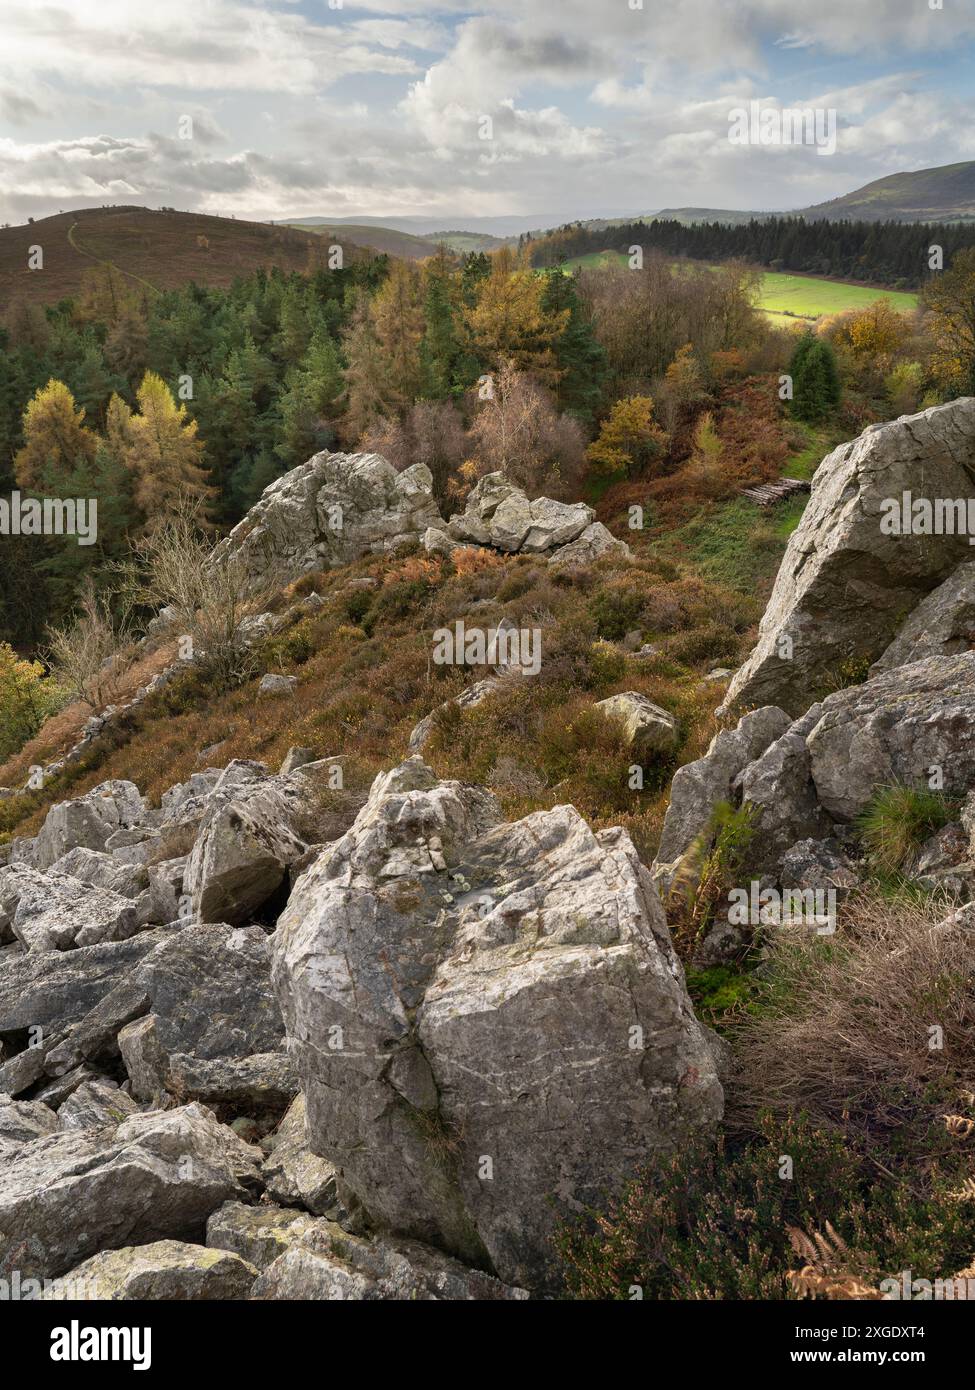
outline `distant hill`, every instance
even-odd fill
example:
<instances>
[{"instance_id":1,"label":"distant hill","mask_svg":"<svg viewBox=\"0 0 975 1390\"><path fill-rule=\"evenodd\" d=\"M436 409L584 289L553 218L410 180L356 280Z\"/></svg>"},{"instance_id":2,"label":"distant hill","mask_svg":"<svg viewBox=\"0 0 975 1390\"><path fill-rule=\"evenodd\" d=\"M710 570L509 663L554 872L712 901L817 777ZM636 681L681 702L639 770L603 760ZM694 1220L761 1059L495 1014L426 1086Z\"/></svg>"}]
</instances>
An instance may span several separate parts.
<instances>
[{"instance_id":1,"label":"distant hill","mask_svg":"<svg viewBox=\"0 0 975 1390\"><path fill-rule=\"evenodd\" d=\"M799 210L807 220L841 220L949 222L975 220L975 160L886 176L838 198Z\"/></svg>"},{"instance_id":2,"label":"distant hill","mask_svg":"<svg viewBox=\"0 0 975 1390\"><path fill-rule=\"evenodd\" d=\"M431 256L435 251L435 244L427 239L391 228L369 224L341 223L289 223L288 225L330 242L342 243L344 237L358 245L399 258L418 260Z\"/></svg>"},{"instance_id":3,"label":"distant hill","mask_svg":"<svg viewBox=\"0 0 975 1390\"><path fill-rule=\"evenodd\" d=\"M790 213L808 220L845 220L919 222L951 222L975 220L975 160L915 171L898 173L873 181L849 193L825 202L794 210ZM654 215L660 219L672 219L688 225L711 221L734 225L774 215L767 212L689 207L665 209Z\"/></svg>"},{"instance_id":4,"label":"distant hill","mask_svg":"<svg viewBox=\"0 0 975 1390\"><path fill-rule=\"evenodd\" d=\"M493 250L503 244L503 239L480 233L461 230L426 233L421 235L370 222L361 223L341 222L329 223L316 219L306 222L287 223L325 238L347 238L362 247L404 259L422 260L434 254L438 245L444 243L453 251L462 254L472 251Z\"/></svg>"},{"instance_id":5,"label":"distant hill","mask_svg":"<svg viewBox=\"0 0 975 1390\"><path fill-rule=\"evenodd\" d=\"M109 263L146 292L179 287L192 279L203 285L228 287L237 276L249 274L261 267L276 267L288 271L306 271L321 260L323 250L319 236L299 229L191 213L122 206L63 213L20 226L0 228L0 306L17 297L45 305L79 293L84 273L100 262ZM351 258L371 255L342 230L342 242ZM43 251L43 270L28 270L29 247L40 246Z\"/></svg>"},{"instance_id":6,"label":"distant hill","mask_svg":"<svg viewBox=\"0 0 975 1390\"><path fill-rule=\"evenodd\" d=\"M654 214L646 214L644 220L676 221L686 225L714 222L732 225L745 224L752 220L761 220L776 214L746 210L736 210L709 208L686 207L664 209Z\"/></svg>"}]
</instances>

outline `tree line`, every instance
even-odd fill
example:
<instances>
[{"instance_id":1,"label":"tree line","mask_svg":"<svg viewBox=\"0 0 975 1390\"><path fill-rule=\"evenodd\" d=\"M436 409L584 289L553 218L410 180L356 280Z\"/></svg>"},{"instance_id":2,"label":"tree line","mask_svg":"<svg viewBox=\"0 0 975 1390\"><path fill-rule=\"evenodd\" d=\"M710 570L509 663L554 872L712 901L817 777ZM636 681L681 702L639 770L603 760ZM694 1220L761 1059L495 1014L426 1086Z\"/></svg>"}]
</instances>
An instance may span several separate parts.
<instances>
[{"instance_id":1,"label":"tree line","mask_svg":"<svg viewBox=\"0 0 975 1390\"><path fill-rule=\"evenodd\" d=\"M528 243L533 265L544 267L593 252L612 250L627 252L633 246L658 250L671 257L716 262L738 259L776 271L796 272L864 281L906 290L919 288L928 277L931 247L941 246L946 266L960 250L975 247L975 228L971 225L849 221L809 221L795 217L771 217L737 225L710 222L686 225L674 219L629 223L596 230L581 223L569 224Z\"/></svg>"}]
</instances>

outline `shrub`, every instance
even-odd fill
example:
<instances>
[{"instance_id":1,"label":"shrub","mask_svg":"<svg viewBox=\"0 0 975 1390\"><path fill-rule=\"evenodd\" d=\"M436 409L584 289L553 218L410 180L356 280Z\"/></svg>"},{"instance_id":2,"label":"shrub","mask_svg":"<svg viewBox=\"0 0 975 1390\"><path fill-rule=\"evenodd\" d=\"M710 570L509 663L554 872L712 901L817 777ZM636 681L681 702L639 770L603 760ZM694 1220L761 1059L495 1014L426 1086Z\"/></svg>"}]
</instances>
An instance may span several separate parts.
<instances>
[{"instance_id":1,"label":"shrub","mask_svg":"<svg viewBox=\"0 0 975 1390\"><path fill-rule=\"evenodd\" d=\"M47 717L55 712L64 701L64 693L55 681L45 678L44 667L40 662L21 660L8 643L0 642L0 761L20 750L27 741L35 735Z\"/></svg>"},{"instance_id":2,"label":"shrub","mask_svg":"<svg viewBox=\"0 0 975 1390\"><path fill-rule=\"evenodd\" d=\"M107 590L97 594L92 580L88 579L83 586L77 615L68 623L47 629L47 657L56 682L74 697L94 708L116 699L122 678L133 661L131 607L126 607L121 618L114 616L112 599L118 595Z\"/></svg>"},{"instance_id":3,"label":"shrub","mask_svg":"<svg viewBox=\"0 0 975 1390\"><path fill-rule=\"evenodd\" d=\"M801 1296L791 1275L797 1263L793 1232L833 1228L841 1235L850 1262L862 1278L875 1282L909 1268L917 1278L940 1278L968 1263L975 1240L975 1203L956 1200L949 1182L935 1182L928 1191L882 1182L872 1166L849 1148L841 1134L820 1131L803 1115L780 1122L763 1115L756 1140L746 1143L685 1141L677 1152L661 1155L601 1211L562 1225L555 1239L569 1298L630 1301L638 1291L644 1300L789 1299ZM791 1176L783 1176L783 1157L791 1159Z\"/></svg>"}]
</instances>

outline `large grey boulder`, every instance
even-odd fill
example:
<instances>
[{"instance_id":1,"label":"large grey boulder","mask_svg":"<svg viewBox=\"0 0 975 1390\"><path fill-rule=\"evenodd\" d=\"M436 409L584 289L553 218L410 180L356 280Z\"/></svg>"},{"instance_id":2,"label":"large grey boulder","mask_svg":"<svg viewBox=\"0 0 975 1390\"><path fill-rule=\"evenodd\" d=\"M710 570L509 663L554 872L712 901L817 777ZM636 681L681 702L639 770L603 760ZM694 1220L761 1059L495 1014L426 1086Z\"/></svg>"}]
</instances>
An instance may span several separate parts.
<instances>
[{"instance_id":1,"label":"large grey boulder","mask_svg":"<svg viewBox=\"0 0 975 1390\"><path fill-rule=\"evenodd\" d=\"M20 1147L0 1168L0 1274L19 1269L23 1278L52 1278L63 1274L99 1251L168 1238L194 1240L202 1236L208 1215L227 1200L242 1200L257 1187L259 1152L244 1143L206 1109L196 1104L169 1111L132 1116L116 1127L70 1131L37 1139Z\"/></svg>"},{"instance_id":2,"label":"large grey boulder","mask_svg":"<svg viewBox=\"0 0 975 1390\"><path fill-rule=\"evenodd\" d=\"M117 858L111 853L77 846L58 859L50 868L50 875L71 877L91 886L108 889L122 897L136 899L148 888L148 873L143 865L130 862L124 858Z\"/></svg>"},{"instance_id":3,"label":"large grey boulder","mask_svg":"<svg viewBox=\"0 0 975 1390\"><path fill-rule=\"evenodd\" d=\"M850 822L867 806L875 789L896 784L928 787L931 768L941 768L946 795L964 796L975 784L975 652L948 657L933 657L878 675L865 684L835 693L824 701L819 719L807 738L812 778L820 804L835 821Z\"/></svg>"},{"instance_id":4,"label":"large grey boulder","mask_svg":"<svg viewBox=\"0 0 975 1390\"><path fill-rule=\"evenodd\" d=\"M293 827L309 807L311 787L298 773L288 777L257 778L237 787L221 778L214 789L186 866L184 888L190 900L192 915L199 919L240 923L249 920L283 883L289 866L306 853L307 845Z\"/></svg>"},{"instance_id":5,"label":"large grey boulder","mask_svg":"<svg viewBox=\"0 0 975 1390\"><path fill-rule=\"evenodd\" d=\"M171 933L165 928L143 933L122 942L108 942L66 952L30 951L4 958L0 976L0 1036L38 1029L43 1033L59 1033L80 1022L108 995L116 989L139 961Z\"/></svg>"},{"instance_id":6,"label":"large grey boulder","mask_svg":"<svg viewBox=\"0 0 975 1390\"><path fill-rule=\"evenodd\" d=\"M585 567L605 556L611 556L618 560L632 559L632 551L626 543L618 539L600 522L592 522L572 541L560 547L549 558L549 564L555 567Z\"/></svg>"},{"instance_id":7,"label":"large grey boulder","mask_svg":"<svg viewBox=\"0 0 975 1390\"><path fill-rule=\"evenodd\" d=\"M763 710L744 717L730 738L719 734L706 758L679 770L675 776L658 859L653 868L656 881L670 885L679 871L682 880L690 878L711 841L694 827L706 827L719 801L751 808L751 837L742 859L747 874L769 875L784 886L794 886L795 864L789 856L798 844L855 837L855 822L878 790L895 785L927 789L938 779L947 797L962 799L975 788L975 651L953 656L932 657L876 675L867 682L829 695L762 748L752 744L753 757L742 760L742 736L747 721L763 716ZM931 864L922 855L912 876L930 876ZM839 861L844 872L831 887L847 889L846 865ZM959 854L945 866L954 872Z\"/></svg>"},{"instance_id":8,"label":"large grey boulder","mask_svg":"<svg viewBox=\"0 0 975 1390\"><path fill-rule=\"evenodd\" d=\"M809 504L787 547L759 632L758 644L731 683L725 702L728 709L773 703L798 716L814 698L851 680L849 675L881 657L918 603L972 556L967 534L892 535L883 530L885 499L900 499L904 493L931 501L975 498L975 398L965 398L883 425L869 427L856 441L841 445L825 458L814 476Z\"/></svg>"},{"instance_id":9,"label":"large grey boulder","mask_svg":"<svg viewBox=\"0 0 975 1390\"><path fill-rule=\"evenodd\" d=\"M33 844L31 863L40 870L47 869L70 850L80 847L101 851L114 831L140 824L146 817L146 805L134 783L122 780L113 780L101 784L82 797L57 804L51 808Z\"/></svg>"},{"instance_id":10,"label":"large grey boulder","mask_svg":"<svg viewBox=\"0 0 975 1390\"><path fill-rule=\"evenodd\" d=\"M24 1144L57 1131L59 1127L59 1116L50 1106L38 1101L17 1101L7 1094L0 1092L0 1162Z\"/></svg>"},{"instance_id":11,"label":"large grey boulder","mask_svg":"<svg viewBox=\"0 0 975 1390\"><path fill-rule=\"evenodd\" d=\"M932 656L952 655L969 650L975 645L975 561L962 565L918 605L887 649L870 670L873 675Z\"/></svg>"},{"instance_id":12,"label":"large grey boulder","mask_svg":"<svg viewBox=\"0 0 975 1390\"><path fill-rule=\"evenodd\" d=\"M265 1269L297 1240L316 1225L316 1219L307 1212L291 1208L284 1208L263 1202L258 1206L250 1206L237 1202L227 1202L208 1219L206 1237L207 1246L219 1250L231 1251L259 1270Z\"/></svg>"},{"instance_id":13,"label":"large grey boulder","mask_svg":"<svg viewBox=\"0 0 975 1390\"><path fill-rule=\"evenodd\" d=\"M138 1112L138 1106L129 1094L121 1089L117 1083L106 1077L95 1077L81 1083L59 1107L57 1113L58 1124L62 1130L98 1128L118 1124L128 1116Z\"/></svg>"},{"instance_id":14,"label":"large grey boulder","mask_svg":"<svg viewBox=\"0 0 975 1390\"><path fill-rule=\"evenodd\" d=\"M335 1215L339 1208L335 1170L331 1163L315 1154L309 1146L306 1123L307 1111L305 1097L298 1093L271 1139L271 1152L262 1167L268 1193L274 1201L290 1207L301 1207L318 1216Z\"/></svg>"},{"instance_id":15,"label":"large grey boulder","mask_svg":"<svg viewBox=\"0 0 975 1390\"><path fill-rule=\"evenodd\" d=\"M63 1285L78 1291L86 1300L101 1301L152 1300L175 1301L241 1300L248 1298L258 1270L234 1253L176 1240L162 1240L146 1244L105 1251L90 1258L64 1276Z\"/></svg>"},{"instance_id":16,"label":"large grey boulder","mask_svg":"<svg viewBox=\"0 0 975 1390\"><path fill-rule=\"evenodd\" d=\"M468 1261L492 1268L505 1282L544 1285L552 1267L551 1237L558 1214L602 1201L656 1148L669 1148L694 1129L710 1127L722 1113L722 1094L708 1040L694 1017L658 898L628 836L619 829L594 833L571 806L560 807L503 825L495 798L482 789L438 780L417 757L377 779L356 823L299 878L274 936L274 975L291 1048L306 1096L310 1146L338 1169L340 1197L359 1201L377 1226L434 1243Z\"/></svg>"},{"instance_id":17,"label":"large grey boulder","mask_svg":"<svg viewBox=\"0 0 975 1390\"><path fill-rule=\"evenodd\" d=\"M419 539L429 527L443 528L443 523L432 494L432 475L423 463L399 473L381 456L368 453L330 453L326 450L271 483L253 507L214 552L215 564L233 556L258 585L271 570L287 581L308 572L350 563L366 554L390 550L408 539Z\"/></svg>"},{"instance_id":18,"label":"large grey boulder","mask_svg":"<svg viewBox=\"0 0 975 1390\"><path fill-rule=\"evenodd\" d=\"M254 1299L341 1301L521 1301L528 1297L524 1289L508 1287L481 1271L466 1266L415 1241L385 1237L366 1239L353 1236L329 1222L320 1220L294 1240L262 1274L252 1289Z\"/></svg>"}]
</instances>

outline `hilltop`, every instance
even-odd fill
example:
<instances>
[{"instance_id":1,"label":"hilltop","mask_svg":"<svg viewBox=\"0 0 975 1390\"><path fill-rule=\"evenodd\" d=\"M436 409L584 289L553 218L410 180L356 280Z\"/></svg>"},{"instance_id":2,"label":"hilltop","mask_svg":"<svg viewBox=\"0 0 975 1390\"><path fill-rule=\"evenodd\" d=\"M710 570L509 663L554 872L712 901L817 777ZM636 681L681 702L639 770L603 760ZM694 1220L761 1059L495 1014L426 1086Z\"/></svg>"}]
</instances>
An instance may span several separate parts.
<instances>
[{"instance_id":1,"label":"hilltop","mask_svg":"<svg viewBox=\"0 0 975 1390\"><path fill-rule=\"evenodd\" d=\"M799 215L811 220L840 219L950 222L975 218L975 160L890 175L871 182L839 198L801 209Z\"/></svg>"},{"instance_id":2,"label":"hilltop","mask_svg":"<svg viewBox=\"0 0 975 1390\"><path fill-rule=\"evenodd\" d=\"M321 263L324 250L319 237L312 231L201 214L127 206L65 212L24 225L0 228L0 304L19 297L45 305L79 293L85 272L101 262L110 264L148 292L177 288L192 280L205 286L228 287L237 277L267 266L288 271L306 271ZM28 270L29 247L37 245L43 249L43 270ZM366 254L344 228L341 239L352 257Z\"/></svg>"}]
</instances>

